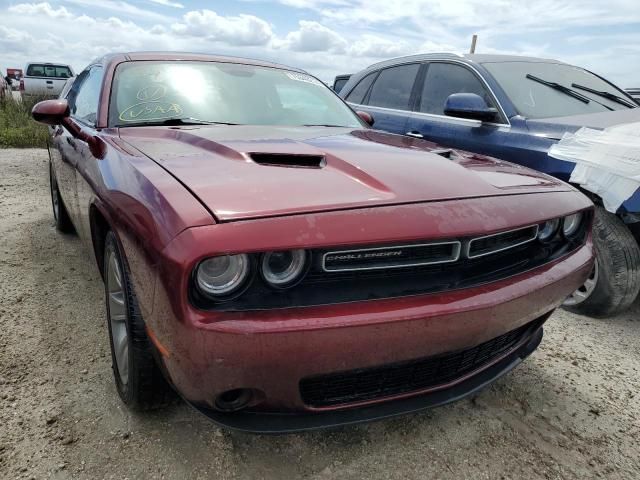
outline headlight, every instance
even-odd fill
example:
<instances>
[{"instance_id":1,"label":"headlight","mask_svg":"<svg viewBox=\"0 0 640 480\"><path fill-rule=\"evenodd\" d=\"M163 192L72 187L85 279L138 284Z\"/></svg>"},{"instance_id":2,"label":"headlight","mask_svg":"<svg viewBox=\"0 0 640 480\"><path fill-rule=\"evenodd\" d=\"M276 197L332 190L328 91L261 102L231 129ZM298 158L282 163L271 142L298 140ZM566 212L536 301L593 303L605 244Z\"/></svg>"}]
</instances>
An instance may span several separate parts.
<instances>
[{"instance_id":1,"label":"headlight","mask_svg":"<svg viewBox=\"0 0 640 480\"><path fill-rule=\"evenodd\" d=\"M564 235L568 237L576 233L580 226L584 215L580 212L574 214L566 216L563 221L563 231Z\"/></svg>"},{"instance_id":2,"label":"headlight","mask_svg":"<svg viewBox=\"0 0 640 480\"><path fill-rule=\"evenodd\" d=\"M560 223L560 219L555 219L549 220L542 224L540 226L538 233L538 239L543 242L549 241L554 237L557 232Z\"/></svg>"},{"instance_id":3,"label":"headlight","mask_svg":"<svg viewBox=\"0 0 640 480\"><path fill-rule=\"evenodd\" d=\"M241 287L247 278L249 273L249 257L245 254L227 255L210 258L201 262L197 268L196 277L198 287L202 292L211 296L226 296L232 293Z\"/></svg>"},{"instance_id":4,"label":"headlight","mask_svg":"<svg viewBox=\"0 0 640 480\"><path fill-rule=\"evenodd\" d=\"M284 288L290 286L301 278L305 270L307 255L305 250L301 250L280 251L263 253L261 264L262 274L267 283L275 287Z\"/></svg>"}]
</instances>

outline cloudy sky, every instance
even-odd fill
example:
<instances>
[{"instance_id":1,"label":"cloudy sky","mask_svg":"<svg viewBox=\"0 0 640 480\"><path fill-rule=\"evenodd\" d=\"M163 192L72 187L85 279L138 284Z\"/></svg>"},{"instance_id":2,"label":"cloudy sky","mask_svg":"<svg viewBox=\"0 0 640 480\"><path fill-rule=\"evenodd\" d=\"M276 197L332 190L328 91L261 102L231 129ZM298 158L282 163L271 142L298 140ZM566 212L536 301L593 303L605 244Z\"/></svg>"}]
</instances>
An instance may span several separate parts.
<instances>
[{"instance_id":1,"label":"cloudy sky","mask_svg":"<svg viewBox=\"0 0 640 480\"><path fill-rule=\"evenodd\" d=\"M220 53L272 60L306 69L327 82L339 73L351 73L384 58L421 52L446 51L463 52L468 50L472 34L479 34L478 53L511 53L556 58L586 67L625 87L640 86L640 10L638 0L529 0L525 2L514 0L284 0L199 1L179 0L51 0L47 2L27 2L0 0L0 68L21 67L29 60L59 61L71 64L78 71L94 58L107 52L138 50L172 50Z\"/></svg>"}]
</instances>

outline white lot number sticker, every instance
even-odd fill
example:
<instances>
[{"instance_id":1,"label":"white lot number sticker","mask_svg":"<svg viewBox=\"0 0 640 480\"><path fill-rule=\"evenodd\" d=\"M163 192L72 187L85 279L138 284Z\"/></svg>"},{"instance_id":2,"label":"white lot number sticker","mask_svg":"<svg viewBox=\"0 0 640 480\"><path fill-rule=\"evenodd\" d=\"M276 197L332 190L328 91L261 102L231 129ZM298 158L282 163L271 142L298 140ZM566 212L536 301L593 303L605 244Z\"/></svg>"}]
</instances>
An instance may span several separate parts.
<instances>
[{"instance_id":1,"label":"white lot number sticker","mask_svg":"<svg viewBox=\"0 0 640 480\"><path fill-rule=\"evenodd\" d=\"M303 82L312 84L320 86L323 85L319 81L312 77L311 76L299 73L291 72L287 72L286 74L290 79Z\"/></svg>"}]
</instances>

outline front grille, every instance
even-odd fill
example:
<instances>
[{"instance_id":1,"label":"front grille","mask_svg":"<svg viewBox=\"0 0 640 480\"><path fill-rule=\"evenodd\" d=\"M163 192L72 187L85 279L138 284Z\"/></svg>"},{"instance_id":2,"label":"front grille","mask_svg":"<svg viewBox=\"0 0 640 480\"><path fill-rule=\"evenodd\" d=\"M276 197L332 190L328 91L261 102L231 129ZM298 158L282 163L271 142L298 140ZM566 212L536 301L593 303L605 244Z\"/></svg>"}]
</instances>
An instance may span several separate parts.
<instances>
[{"instance_id":1,"label":"front grille","mask_svg":"<svg viewBox=\"0 0 640 480\"><path fill-rule=\"evenodd\" d=\"M306 378L300 381L300 391L303 402L311 407L326 407L381 398L408 393L443 385L481 368L508 351L530 335L542 324L543 320L537 320L526 325L469 349L403 362Z\"/></svg>"},{"instance_id":2,"label":"front grille","mask_svg":"<svg viewBox=\"0 0 640 480\"><path fill-rule=\"evenodd\" d=\"M470 240L468 247L468 258L475 258L499 252L527 243L536 239L538 232L538 226L535 225L515 230L481 237Z\"/></svg>"},{"instance_id":3,"label":"front grille","mask_svg":"<svg viewBox=\"0 0 640 480\"><path fill-rule=\"evenodd\" d=\"M362 249L355 249L326 252L322 258L322 269L327 272L365 270L401 268L422 265L429 265L453 262L458 260L461 248L461 241L425 244L403 245Z\"/></svg>"},{"instance_id":4,"label":"front grille","mask_svg":"<svg viewBox=\"0 0 640 480\"><path fill-rule=\"evenodd\" d=\"M437 293L478 286L497 281L525 272L560 258L583 245L586 240L590 218L589 216L578 233L569 239L559 234L550 242L529 241L537 230L536 225L494 235L479 237L466 237L398 245L352 245L349 249L321 248L309 250L309 267L301 281L290 288L275 290L266 283L259 271L260 253L250 254L251 272L246 291L238 297L225 301L216 301L201 295L194 284L190 290L190 300L196 307L208 310L236 312L318 306ZM362 252L369 255L358 256Z\"/></svg>"}]
</instances>

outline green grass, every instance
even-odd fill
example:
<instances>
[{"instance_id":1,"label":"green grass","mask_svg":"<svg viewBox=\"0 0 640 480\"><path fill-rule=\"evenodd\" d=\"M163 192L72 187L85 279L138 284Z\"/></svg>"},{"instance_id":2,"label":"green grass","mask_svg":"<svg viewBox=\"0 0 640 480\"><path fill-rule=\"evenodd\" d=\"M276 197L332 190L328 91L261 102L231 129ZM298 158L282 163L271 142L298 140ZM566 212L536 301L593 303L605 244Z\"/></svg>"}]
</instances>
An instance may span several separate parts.
<instances>
[{"instance_id":1,"label":"green grass","mask_svg":"<svg viewBox=\"0 0 640 480\"><path fill-rule=\"evenodd\" d=\"M45 148L48 135L47 127L34 121L31 116L31 109L40 99L35 98L27 100L21 102L15 101L11 98L0 99L0 148Z\"/></svg>"}]
</instances>

